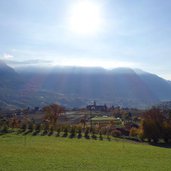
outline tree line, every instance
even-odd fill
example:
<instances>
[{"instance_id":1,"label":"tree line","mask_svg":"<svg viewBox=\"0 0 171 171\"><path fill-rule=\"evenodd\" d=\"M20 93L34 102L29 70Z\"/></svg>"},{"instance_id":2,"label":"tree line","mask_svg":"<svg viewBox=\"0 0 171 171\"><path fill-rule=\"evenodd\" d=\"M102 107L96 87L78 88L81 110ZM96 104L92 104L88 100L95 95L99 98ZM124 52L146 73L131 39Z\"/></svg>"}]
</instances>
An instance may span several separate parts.
<instances>
[{"instance_id":1,"label":"tree line","mask_svg":"<svg viewBox=\"0 0 171 171\"><path fill-rule=\"evenodd\" d=\"M37 123L29 118L29 114L27 110L23 111L23 120L18 119L15 115L11 119L0 118L0 129L1 133L6 133L10 131L10 130L14 130L18 133L22 133L24 135L30 133L33 135L53 135L64 137L68 137L72 138L76 137L80 138L84 137L88 139L91 138L96 139L98 138L102 140L103 136L110 140L110 136L117 137L132 137L139 141L145 141L152 142L156 143L160 141L168 142L171 141L171 112L161 110L157 108L152 108L145 111L141 117L141 120L138 127L133 127L129 129L125 128L117 128L112 123L102 127L98 126L91 127L91 125L85 125L85 121L80 120L80 124L76 125L69 125L58 123L59 117L65 113L65 108L57 104L50 104L52 105L44 106L43 111L44 115L41 122Z\"/></svg>"}]
</instances>

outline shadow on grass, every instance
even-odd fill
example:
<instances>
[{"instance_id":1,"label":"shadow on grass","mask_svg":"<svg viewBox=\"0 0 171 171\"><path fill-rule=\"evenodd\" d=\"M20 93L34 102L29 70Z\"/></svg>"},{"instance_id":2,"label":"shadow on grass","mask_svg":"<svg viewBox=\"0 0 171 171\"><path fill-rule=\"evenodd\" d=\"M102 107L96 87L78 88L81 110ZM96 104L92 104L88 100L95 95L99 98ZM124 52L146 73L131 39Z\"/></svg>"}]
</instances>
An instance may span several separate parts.
<instances>
[{"instance_id":1,"label":"shadow on grass","mask_svg":"<svg viewBox=\"0 0 171 171\"><path fill-rule=\"evenodd\" d=\"M162 148L171 148L171 143L149 143L150 145Z\"/></svg>"},{"instance_id":2,"label":"shadow on grass","mask_svg":"<svg viewBox=\"0 0 171 171\"><path fill-rule=\"evenodd\" d=\"M158 143L152 142L148 142L147 140L143 141L142 141L138 139L133 137L126 136L124 137L119 137L124 140L125 138L125 140L129 140L136 143L146 143L150 145L162 148L171 148L171 142L166 143L162 142L159 141Z\"/></svg>"},{"instance_id":3,"label":"shadow on grass","mask_svg":"<svg viewBox=\"0 0 171 171\"><path fill-rule=\"evenodd\" d=\"M0 130L0 137L2 135L9 134L14 132L16 131L10 130Z\"/></svg>"}]
</instances>

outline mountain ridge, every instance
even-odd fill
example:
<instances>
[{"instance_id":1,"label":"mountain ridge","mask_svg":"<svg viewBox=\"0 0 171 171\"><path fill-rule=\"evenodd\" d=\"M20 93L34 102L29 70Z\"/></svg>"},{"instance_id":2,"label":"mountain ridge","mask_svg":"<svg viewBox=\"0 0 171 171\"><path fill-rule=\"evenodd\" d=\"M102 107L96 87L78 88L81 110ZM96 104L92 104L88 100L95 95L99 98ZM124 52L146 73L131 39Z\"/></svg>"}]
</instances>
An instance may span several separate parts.
<instances>
[{"instance_id":1,"label":"mountain ridge","mask_svg":"<svg viewBox=\"0 0 171 171\"><path fill-rule=\"evenodd\" d=\"M5 64L5 65L11 72L10 76L11 82L4 82L9 89L5 91L8 96L5 98L6 94L0 96L0 102L5 102L8 104L13 105L17 107L34 106L42 106L51 103L60 103L68 107L75 107L86 106L87 103L93 100L95 100L100 103L105 103L111 105L119 105L125 107L131 107L144 108L157 103L164 101L171 100L171 83L168 81L155 75L138 69L134 70L129 68L118 68L110 70L107 70L103 68L95 67L58 67L54 67L43 70L43 68L37 68L28 70L28 68L22 68L14 69ZM0 85L0 93L4 92L4 88ZM1 79L7 73L5 73L0 75ZM10 86L15 83L17 86ZM1 69L1 63L0 65L0 71Z\"/></svg>"}]
</instances>

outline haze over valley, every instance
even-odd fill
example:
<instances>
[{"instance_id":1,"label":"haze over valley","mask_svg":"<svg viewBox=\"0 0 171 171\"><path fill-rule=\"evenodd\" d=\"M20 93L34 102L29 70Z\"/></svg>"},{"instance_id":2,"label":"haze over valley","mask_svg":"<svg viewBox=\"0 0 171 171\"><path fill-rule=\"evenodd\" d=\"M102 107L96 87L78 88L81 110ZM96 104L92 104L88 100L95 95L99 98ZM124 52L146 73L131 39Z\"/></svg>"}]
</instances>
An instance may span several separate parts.
<instances>
[{"instance_id":1,"label":"haze over valley","mask_svg":"<svg viewBox=\"0 0 171 171\"><path fill-rule=\"evenodd\" d=\"M171 100L171 86L170 82L156 75L141 70L128 68L117 68L109 70L98 67L67 67L55 66L50 68L36 67L31 68L27 67L14 69L2 62L0 64L0 77L1 81L0 86L0 101L1 107L9 107L13 108L22 107L27 107L44 106L53 103L58 103L67 107L84 107L96 100L100 104L104 104L125 107L146 108L159 103L162 101L167 101Z\"/></svg>"}]
</instances>

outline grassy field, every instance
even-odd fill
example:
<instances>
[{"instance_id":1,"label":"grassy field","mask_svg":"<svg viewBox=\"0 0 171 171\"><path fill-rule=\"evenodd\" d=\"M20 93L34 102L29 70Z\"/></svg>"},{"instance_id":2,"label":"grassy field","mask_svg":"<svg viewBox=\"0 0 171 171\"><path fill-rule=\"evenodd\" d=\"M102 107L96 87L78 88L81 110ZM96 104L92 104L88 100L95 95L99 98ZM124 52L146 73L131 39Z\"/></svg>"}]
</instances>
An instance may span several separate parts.
<instances>
[{"instance_id":1,"label":"grassy field","mask_svg":"<svg viewBox=\"0 0 171 171\"><path fill-rule=\"evenodd\" d=\"M135 171L167 171L171 170L171 148L164 148L152 146L145 144L136 143L132 142L125 142L120 140L116 141L110 141L104 140L105 141L96 140L76 139L63 138L51 136L52 137L44 136L26 136L10 134L0 135L0 171L31 171L33 170L38 171L38 170L42 171L65 170L69 170L78 171L87 170L94 171L92 170L105 171Z\"/></svg>"}]
</instances>

